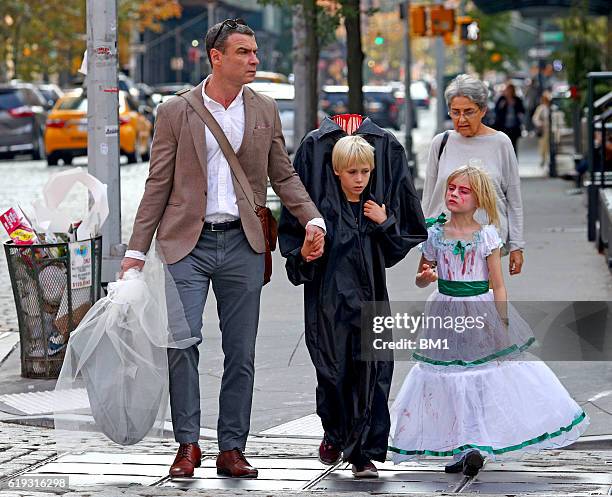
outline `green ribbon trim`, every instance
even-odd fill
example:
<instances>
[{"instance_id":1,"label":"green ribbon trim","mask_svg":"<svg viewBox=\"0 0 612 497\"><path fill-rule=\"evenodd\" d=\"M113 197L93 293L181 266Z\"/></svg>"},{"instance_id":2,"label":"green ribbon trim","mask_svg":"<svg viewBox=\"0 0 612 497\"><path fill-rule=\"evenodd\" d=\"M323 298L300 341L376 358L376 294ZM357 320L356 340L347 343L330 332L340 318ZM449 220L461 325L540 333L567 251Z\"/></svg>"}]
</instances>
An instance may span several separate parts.
<instances>
[{"instance_id":1,"label":"green ribbon trim","mask_svg":"<svg viewBox=\"0 0 612 497\"><path fill-rule=\"evenodd\" d=\"M458 454L468 449L476 449L491 454L500 455L505 453L522 449L531 445L537 444L549 439L557 437L561 435L565 432L569 432L574 427L582 422L587 418L584 410L580 415L575 418L569 425L562 427L558 430L552 433L545 433L539 436L516 445L495 449L490 446L484 446L473 444L466 444L449 451L413 450L405 450L390 446L387 448L391 451L403 455L424 455L440 457L446 457Z\"/></svg>"},{"instance_id":2,"label":"green ribbon trim","mask_svg":"<svg viewBox=\"0 0 612 497\"><path fill-rule=\"evenodd\" d=\"M464 262L465 256L465 254L466 244L462 243L462 241L458 240L453 249L453 254L456 255L460 255L461 257L461 261Z\"/></svg>"},{"instance_id":3,"label":"green ribbon trim","mask_svg":"<svg viewBox=\"0 0 612 497\"><path fill-rule=\"evenodd\" d=\"M446 361L435 360L421 355L417 353L413 353L413 358L418 361L434 365L445 366L460 366L469 367L481 365L490 362L499 358L515 352L522 352L531 346L535 341L535 337L530 337L523 345L519 346L515 344L477 360L471 361L456 360Z\"/></svg>"},{"instance_id":4,"label":"green ribbon trim","mask_svg":"<svg viewBox=\"0 0 612 497\"><path fill-rule=\"evenodd\" d=\"M454 281L442 279L438 279L438 290L440 293L454 297L466 297L475 296L487 293L489 290L489 281Z\"/></svg>"},{"instance_id":5,"label":"green ribbon trim","mask_svg":"<svg viewBox=\"0 0 612 497\"><path fill-rule=\"evenodd\" d=\"M437 218L431 217L433 218L426 218L425 220L427 229L431 227L435 224L439 224L440 225L445 224L447 220L446 218L446 214L442 212Z\"/></svg>"}]
</instances>

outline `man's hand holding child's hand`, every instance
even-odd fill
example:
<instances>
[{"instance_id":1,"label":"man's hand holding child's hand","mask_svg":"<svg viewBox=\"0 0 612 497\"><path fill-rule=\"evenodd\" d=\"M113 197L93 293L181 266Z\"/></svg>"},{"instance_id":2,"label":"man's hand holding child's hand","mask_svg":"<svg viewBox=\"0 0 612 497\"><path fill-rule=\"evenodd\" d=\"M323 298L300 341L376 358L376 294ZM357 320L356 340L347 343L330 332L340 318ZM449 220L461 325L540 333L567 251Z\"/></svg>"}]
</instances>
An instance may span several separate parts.
<instances>
[{"instance_id":1,"label":"man's hand holding child's hand","mask_svg":"<svg viewBox=\"0 0 612 497\"><path fill-rule=\"evenodd\" d=\"M369 219L377 224L382 224L387 220L386 209L383 203L381 207L372 200L368 200L364 205L364 215Z\"/></svg>"},{"instance_id":2,"label":"man's hand holding child's hand","mask_svg":"<svg viewBox=\"0 0 612 497\"><path fill-rule=\"evenodd\" d=\"M325 238L323 231L318 229L313 232L307 232L301 251L302 258L307 262L310 262L320 257L323 253Z\"/></svg>"}]
</instances>

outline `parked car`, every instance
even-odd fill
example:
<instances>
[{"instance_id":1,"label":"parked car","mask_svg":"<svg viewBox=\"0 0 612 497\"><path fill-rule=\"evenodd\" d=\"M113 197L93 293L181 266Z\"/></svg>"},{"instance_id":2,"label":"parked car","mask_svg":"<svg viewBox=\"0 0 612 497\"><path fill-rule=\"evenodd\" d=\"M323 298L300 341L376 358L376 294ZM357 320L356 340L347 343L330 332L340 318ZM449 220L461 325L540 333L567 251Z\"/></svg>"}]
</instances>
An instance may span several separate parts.
<instances>
[{"instance_id":1,"label":"parked car","mask_svg":"<svg viewBox=\"0 0 612 497\"><path fill-rule=\"evenodd\" d=\"M66 94L58 100L48 117L45 135L45 144L48 166L57 165L60 159L66 164L71 164L74 157L87 154L87 96L83 90L77 90ZM127 156L128 163L136 163L149 158L150 146L152 138L152 126L147 117L138 111L138 102L130 96L128 92L119 91L119 129L120 153Z\"/></svg>"},{"instance_id":2,"label":"parked car","mask_svg":"<svg viewBox=\"0 0 612 497\"><path fill-rule=\"evenodd\" d=\"M166 83L162 84L156 85L152 87L153 91L152 99L155 104L158 105L173 97L179 91L183 89L190 89L194 87L189 83Z\"/></svg>"},{"instance_id":3,"label":"parked car","mask_svg":"<svg viewBox=\"0 0 612 497\"><path fill-rule=\"evenodd\" d=\"M257 71L255 77L254 82L271 83L282 83L286 84L290 82L287 76L281 73L266 71Z\"/></svg>"},{"instance_id":4,"label":"parked car","mask_svg":"<svg viewBox=\"0 0 612 497\"><path fill-rule=\"evenodd\" d=\"M287 151L291 154L296 150L296 140L298 144L302 137L295 138L294 133L294 104L295 106L294 97L295 92L293 84L261 82L254 81L248 84L249 87L260 93L275 99L278 107L281 123ZM317 126L327 115L319 109Z\"/></svg>"},{"instance_id":5,"label":"parked car","mask_svg":"<svg viewBox=\"0 0 612 497\"><path fill-rule=\"evenodd\" d=\"M364 110L365 114L381 127L399 130L400 126L400 113L395 90L390 86L363 86ZM343 114L348 112L348 86L331 85L329 86L324 86L321 95L320 105L323 112L332 115Z\"/></svg>"},{"instance_id":6,"label":"parked car","mask_svg":"<svg viewBox=\"0 0 612 497\"><path fill-rule=\"evenodd\" d=\"M44 97L34 85L25 83L0 84L0 154L11 159L15 154L26 153L31 154L35 160L44 159L45 155L44 138L44 129L47 116L47 103Z\"/></svg>"},{"instance_id":7,"label":"parked car","mask_svg":"<svg viewBox=\"0 0 612 497\"><path fill-rule=\"evenodd\" d=\"M248 84L249 87L258 92L274 99L278 106L281 123L287 151L291 154L294 150L294 86L289 84L283 83L261 82L254 81Z\"/></svg>"},{"instance_id":8,"label":"parked car","mask_svg":"<svg viewBox=\"0 0 612 497\"><path fill-rule=\"evenodd\" d=\"M48 109L52 108L60 97L65 93L56 84L48 83L35 83L35 85L40 92L46 100Z\"/></svg>"}]
</instances>

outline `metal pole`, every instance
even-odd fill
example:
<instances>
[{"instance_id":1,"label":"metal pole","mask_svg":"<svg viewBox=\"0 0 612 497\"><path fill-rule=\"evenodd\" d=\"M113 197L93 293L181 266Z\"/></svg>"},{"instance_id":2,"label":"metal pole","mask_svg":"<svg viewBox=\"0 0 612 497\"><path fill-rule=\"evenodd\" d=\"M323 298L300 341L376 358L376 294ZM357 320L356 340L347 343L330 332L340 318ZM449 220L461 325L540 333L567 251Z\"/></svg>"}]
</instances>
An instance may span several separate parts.
<instances>
[{"instance_id":1,"label":"metal pole","mask_svg":"<svg viewBox=\"0 0 612 497\"><path fill-rule=\"evenodd\" d=\"M103 242L102 282L113 281L118 270L126 247L121 244L121 208L119 158L118 93L117 66L117 0L87 0L87 93L88 105L87 118L88 140L88 172L107 185L109 215L101 230Z\"/></svg>"},{"instance_id":2,"label":"metal pole","mask_svg":"<svg viewBox=\"0 0 612 497\"><path fill-rule=\"evenodd\" d=\"M182 71L178 62L181 57L181 30L177 28L175 35L175 57L176 61L175 72L175 81L180 82L182 78Z\"/></svg>"},{"instance_id":3,"label":"metal pole","mask_svg":"<svg viewBox=\"0 0 612 497\"><path fill-rule=\"evenodd\" d=\"M209 30L215 23L216 25L216 1L211 1L209 0L207 3L208 28Z\"/></svg>"},{"instance_id":4,"label":"metal pole","mask_svg":"<svg viewBox=\"0 0 612 497\"><path fill-rule=\"evenodd\" d=\"M466 45L460 41L459 48L459 53L460 73L462 74L466 73ZM465 0L460 0L458 12L458 16L465 16Z\"/></svg>"},{"instance_id":5,"label":"metal pole","mask_svg":"<svg viewBox=\"0 0 612 497\"><path fill-rule=\"evenodd\" d=\"M588 138L588 163L590 171L590 183L588 187L588 241L595 241L596 237L597 203L597 186L595 183L594 156L594 110L593 106L594 94L594 81L590 73L587 75L588 89L588 94L587 98L588 106L587 120Z\"/></svg>"},{"instance_id":6,"label":"metal pole","mask_svg":"<svg viewBox=\"0 0 612 497\"><path fill-rule=\"evenodd\" d=\"M216 22L216 8L217 2L213 0L208 0L207 5L207 13L208 31ZM209 60L207 55L206 57L206 61L209 68L209 73L212 73L212 68ZM207 47L204 47L205 52Z\"/></svg>"},{"instance_id":7,"label":"metal pole","mask_svg":"<svg viewBox=\"0 0 612 497\"><path fill-rule=\"evenodd\" d=\"M404 81L405 91L405 148L409 166L413 178L416 178L418 173L416 157L413 150L412 130L414 123L414 108L411 93L411 67L412 63L411 48L410 5L410 0L405 0L405 31L404 35L405 77Z\"/></svg>"},{"instance_id":8,"label":"metal pole","mask_svg":"<svg viewBox=\"0 0 612 497\"><path fill-rule=\"evenodd\" d=\"M442 37L435 37L436 78L436 84L437 88L436 93L436 133L440 133L444 131L444 123L446 119L446 106L444 100L444 83L445 61L445 49Z\"/></svg>"},{"instance_id":9,"label":"metal pole","mask_svg":"<svg viewBox=\"0 0 612 497\"><path fill-rule=\"evenodd\" d=\"M539 101L544 91L544 78L543 71L545 66L545 62L542 56L542 52L544 45L543 41L542 20L541 18L538 18L536 22L537 30L537 47L538 69L538 88L537 97L538 101Z\"/></svg>"},{"instance_id":10,"label":"metal pole","mask_svg":"<svg viewBox=\"0 0 612 497\"><path fill-rule=\"evenodd\" d=\"M553 113L557 111L557 107L550 102L549 107L548 117L549 133L549 177L553 178L557 177L556 158L556 146L555 133L553 127Z\"/></svg>"},{"instance_id":11,"label":"metal pole","mask_svg":"<svg viewBox=\"0 0 612 497\"><path fill-rule=\"evenodd\" d=\"M441 36L436 36L435 41L436 77L436 133L440 133L444 131L444 124L446 119L447 113L446 105L444 101L444 92L445 54L445 45ZM444 0L438 0L435 4L444 5Z\"/></svg>"}]
</instances>

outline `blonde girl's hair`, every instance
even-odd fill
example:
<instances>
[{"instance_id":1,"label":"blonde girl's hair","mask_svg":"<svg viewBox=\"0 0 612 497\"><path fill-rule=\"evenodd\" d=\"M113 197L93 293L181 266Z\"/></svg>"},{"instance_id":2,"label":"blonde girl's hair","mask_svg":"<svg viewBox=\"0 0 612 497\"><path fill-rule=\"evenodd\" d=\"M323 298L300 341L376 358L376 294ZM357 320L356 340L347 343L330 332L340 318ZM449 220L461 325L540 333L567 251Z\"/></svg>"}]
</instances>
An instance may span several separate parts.
<instances>
[{"instance_id":1,"label":"blonde girl's hair","mask_svg":"<svg viewBox=\"0 0 612 497\"><path fill-rule=\"evenodd\" d=\"M477 206L485 211L488 217L489 223L499 226L499 217L496 204L496 196L493 183L488 173L479 167L468 165L464 165L451 173L448 178L446 184L446 188L456 178L463 176L467 178L476 200Z\"/></svg>"},{"instance_id":2,"label":"blonde girl's hair","mask_svg":"<svg viewBox=\"0 0 612 497\"><path fill-rule=\"evenodd\" d=\"M363 137L356 135L351 135L340 138L335 145L332 152L332 163L334 171L338 173L356 164L360 165L365 164L369 165L372 170L375 166L374 161L374 147L369 144Z\"/></svg>"}]
</instances>

